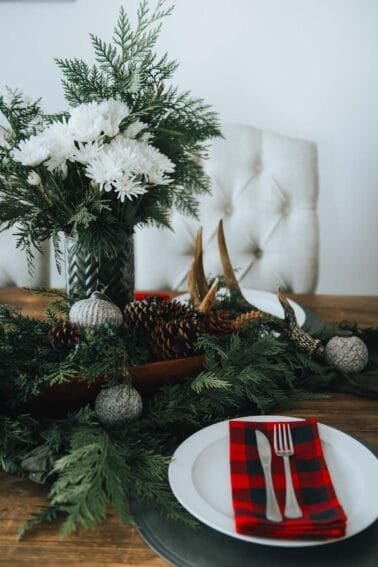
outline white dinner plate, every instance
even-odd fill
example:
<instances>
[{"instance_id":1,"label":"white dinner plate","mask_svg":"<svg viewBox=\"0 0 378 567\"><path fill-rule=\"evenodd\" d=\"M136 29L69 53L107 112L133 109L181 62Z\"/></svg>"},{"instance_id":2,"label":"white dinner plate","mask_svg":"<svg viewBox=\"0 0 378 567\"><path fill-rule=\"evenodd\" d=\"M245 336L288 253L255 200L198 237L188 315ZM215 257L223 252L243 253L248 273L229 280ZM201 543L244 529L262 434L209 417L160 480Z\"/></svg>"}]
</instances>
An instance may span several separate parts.
<instances>
[{"instance_id":1,"label":"white dinner plate","mask_svg":"<svg viewBox=\"0 0 378 567\"><path fill-rule=\"evenodd\" d=\"M378 511L378 461L373 453L360 443L348 435L334 428L318 423L325 459L339 500L347 516L347 534L342 538L323 540L289 540L250 536L238 534L235 530L231 491L229 457L229 432L228 421L223 421L198 431L183 442L176 450L169 467L169 483L174 494L180 503L194 516L205 524L218 531L238 539L271 546L294 547L303 547L333 543L352 536L366 528L376 520ZM281 416L254 416L237 419L262 422L267 421L291 421L300 419Z\"/></svg>"},{"instance_id":2,"label":"white dinner plate","mask_svg":"<svg viewBox=\"0 0 378 567\"><path fill-rule=\"evenodd\" d=\"M241 290L245 298L258 309L271 315L276 316L282 319L284 318L284 311L276 295L273 293L265 291L243 288ZM302 307L290 299L289 302L293 308L296 316L297 321L299 326L302 327L305 322L306 317L305 312ZM177 296L175 299L186 303L190 298L189 293ZM219 296L228 292L225 288L221 288L218 292Z\"/></svg>"}]
</instances>

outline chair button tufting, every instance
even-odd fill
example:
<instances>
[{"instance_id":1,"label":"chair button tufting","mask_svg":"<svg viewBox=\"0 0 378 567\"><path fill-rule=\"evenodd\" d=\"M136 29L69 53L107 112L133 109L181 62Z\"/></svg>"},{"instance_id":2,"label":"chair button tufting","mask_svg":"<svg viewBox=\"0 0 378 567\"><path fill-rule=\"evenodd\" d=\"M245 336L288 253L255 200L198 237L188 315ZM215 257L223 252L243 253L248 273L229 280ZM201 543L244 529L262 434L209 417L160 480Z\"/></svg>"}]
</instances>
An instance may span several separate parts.
<instances>
[{"instance_id":1,"label":"chair button tufting","mask_svg":"<svg viewBox=\"0 0 378 567\"><path fill-rule=\"evenodd\" d=\"M232 215L233 211L233 207L231 203L229 203L224 206L224 213L229 216Z\"/></svg>"},{"instance_id":2,"label":"chair button tufting","mask_svg":"<svg viewBox=\"0 0 378 567\"><path fill-rule=\"evenodd\" d=\"M282 205L281 212L283 216L287 216L289 213L290 208L288 203L285 203Z\"/></svg>"},{"instance_id":3,"label":"chair button tufting","mask_svg":"<svg viewBox=\"0 0 378 567\"><path fill-rule=\"evenodd\" d=\"M261 173L262 169L263 169L263 165L261 159L257 159L255 162L254 167L255 173L257 174Z\"/></svg>"},{"instance_id":4,"label":"chair button tufting","mask_svg":"<svg viewBox=\"0 0 378 567\"><path fill-rule=\"evenodd\" d=\"M258 247L256 247L253 251L254 256L258 259L260 259L261 258L263 254L262 250Z\"/></svg>"}]
</instances>

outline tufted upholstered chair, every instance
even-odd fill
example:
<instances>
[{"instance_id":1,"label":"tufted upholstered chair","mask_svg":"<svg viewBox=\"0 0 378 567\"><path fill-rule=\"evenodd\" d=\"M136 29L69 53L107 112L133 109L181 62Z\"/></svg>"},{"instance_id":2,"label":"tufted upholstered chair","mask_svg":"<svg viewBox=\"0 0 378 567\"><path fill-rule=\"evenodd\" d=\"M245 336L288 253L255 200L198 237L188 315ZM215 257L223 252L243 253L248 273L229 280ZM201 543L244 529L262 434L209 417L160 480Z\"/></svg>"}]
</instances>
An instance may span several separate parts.
<instances>
[{"instance_id":1,"label":"tufted upholstered chair","mask_svg":"<svg viewBox=\"0 0 378 567\"><path fill-rule=\"evenodd\" d=\"M48 245L45 246L44 255L37 253L35 255L34 273L31 277L28 272L26 257L24 252L16 248L16 239L11 230L0 233L0 287L12 286L21 287L49 286L49 270L50 266L48 249Z\"/></svg>"},{"instance_id":2,"label":"tufted upholstered chair","mask_svg":"<svg viewBox=\"0 0 378 567\"><path fill-rule=\"evenodd\" d=\"M140 289L187 289L186 279L193 257L195 237L199 226L203 226L204 263L206 274L214 276L221 273L216 234L218 222L223 217L225 235L232 263L241 287L273 291L279 287L287 292L304 293L313 292L316 288L318 272L318 226L317 211L318 183L316 146L311 142L291 138L255 128L247 125L225 124L222 129L224 139L216 139L210 147L209 159L203 164L211 179L212 194L201 197L199 221L174 213L172 217L173 232L166 229L144 228L137 232L135 238L136 256L136 286Z\"/></svg>"}]
</instances>

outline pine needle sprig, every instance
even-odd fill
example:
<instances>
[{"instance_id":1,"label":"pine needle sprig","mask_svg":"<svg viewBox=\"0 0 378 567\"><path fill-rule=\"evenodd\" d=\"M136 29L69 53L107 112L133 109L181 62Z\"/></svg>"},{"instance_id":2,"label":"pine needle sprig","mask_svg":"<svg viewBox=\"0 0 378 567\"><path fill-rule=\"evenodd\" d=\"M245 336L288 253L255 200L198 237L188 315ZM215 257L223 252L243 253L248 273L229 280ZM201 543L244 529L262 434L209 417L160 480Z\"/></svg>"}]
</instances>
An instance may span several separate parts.
<instances>
[{"instance_id":1,"label":"pine needle sprig","mask_svg":"<svg viewBox=\"0 0 378 567\"><path fill-rule=\"evenodd\" d=\"M55 61L57 65L63 72L65 78L61 80L65 97L68 103L75 107L84 101L89 102L110 98L113 93L107 82L106 78L100 70L94 65L91 67L82 60L75 58L70 60L58 58Z\"/></svg>"},{"instance_id":2,"label":"pine needle sprig","mask_svg":"<svg viewBox=\"0 0 378 567\"><path fill-rule=\"evenodd\" d=\"M149 504L155 507L167 518L184 524L193 528L198 527L197 523L178 503L173 495L168 482L168 466L172 457L156 452L159 448L160 444L155 438L154 443L154 448L148 448L148 441L146 442L143 436L137 439L129 431L123 439L122 443L119 447L120 453L123 455L126 468L124 478L129 499Z\"/></svg>"},{"instance_id":3,"label":"pine needle sprig","mask_svg":"<svg viewBox=\"0 0 378 567\"><path fill-rule=\"evenodd\" d=\"M121 8L116 27L114 31L113 38L114 43L119 46L121 53L120 64L124 64L128 61L141 60L150 53L155 45L160 33L163 19L171 15L173 9L173 5L165 8L166 0L158 0L154 12L150 12L149 5L147 0L143 0L140 4L137 11L137 22L135 32L133 32L130 22L124 7Z\"/></svg>"},{"instance_id":4,"label":"pine needle sprig","mask_svg":"<svg viewBox=\"0 0 378 567\"><path fill-rule=\"evenodd\" d=\"M172 13L173 7L163 8L166 0L159 0L154 11L151 12L147 1L143 0L138 8L136 26L134 31L123 5L121 9L113 34L113 44L107 43L92 33L90 36L96 59L96 64L92 68L82 60L76 59L56 59L57 64L64 74L63 85L66 97L69 103L75 106L80 103L106 99L121 94L128 104L132 103L139 90L149 83L153 75L161 74L159 80L169 78L175 69L177 64L170 64L164 56L154 67L155 57L152 51L155 45L161 29L161 20L168 16Z\"/></svg>"},{"instance_id":5,"label":"pine needle sprig","mask_svg":"<svg viewBox=\"0 0 378 567\"><path fill-rule=\"evenodd\" d=\"M43 525L48 523L52 523L57 520L62 513L59 506L46 505L42 507L36 512L32 514L30 518L20 527L18 531L17 538L19 541L25 538L26 535L33 529L38 526Z\"/></svg>"},{"instance_id":6,"label":"pine needle sprig","mask_svg":"<svg viewBox=\"0 0 378 567\"><path fill-rule=\"evenodd\" d=\"M19 90L6 87L7 97L0 95L0 111L8 122L10 129L0 125L0 129L3 131L5 140L10 147L17 145L20 141L33 134L41 123L41 117L43 113L41 109L41 98L35 101L31 101ZM7 149L4 145L1 148L3 152Z\"/></svg>"},{"instance_id":7,"label":"pine needle sprig","mask_svg":"<svg viewBox=\"0 0 378 567\"><path fill-rule=\"evenodd\" d=\"M45 371L44 382L51 386L58 384L62 384L70 381L80 376L78 369L72 367L72 363L69 357L67 360L64 360L58 364L52 362L45 365L44 369Z\"/></svg>"},{"instance_id":8,"label":"pine needle sprig","mask_svg":"<svg viewBox=\"0 0 378 567\"><path fill-rule=\"evenodd\" d=\"M50 489L49 498L52 506L68 514L61 529L61 535L63 539L78 527L93 528L101 521L105 519L107 506L110 502L116 509L121 522L127 522L130 518L126 508L126 493L124 489L122 478L124 471L124 465L107 434L100 428L92 429L80 428L72 433L70 445L70 452L57 461L52 472L58 476Z\"/></svg>"},{"instance_id":9,"label":"pine needle sprig","mask_svg":"<svg viewBox=\"0 0 378 567\"><path fill-rule=\"evenodd\" d=\"M231 389L233 385L225 380L218 379L219 378L205 372L201 372L191 383L191 386L194 392L198 394L208 389L218 390L219 389Z\"/></svg>"}]
</instances>

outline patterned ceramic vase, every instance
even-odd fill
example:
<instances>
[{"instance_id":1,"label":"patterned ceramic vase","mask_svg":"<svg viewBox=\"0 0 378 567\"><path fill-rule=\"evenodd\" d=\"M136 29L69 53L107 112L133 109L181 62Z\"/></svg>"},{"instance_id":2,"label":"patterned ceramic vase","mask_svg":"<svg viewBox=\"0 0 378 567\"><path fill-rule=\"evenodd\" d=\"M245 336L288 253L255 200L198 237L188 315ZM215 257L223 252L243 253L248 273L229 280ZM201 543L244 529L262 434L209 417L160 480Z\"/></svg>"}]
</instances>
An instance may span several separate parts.
<instances>
[{"instance_id":1,"label":"patterned ceramic vase","mask_svg":"<svg viewBox=\"0 0 378 567\"><path fill-rule=\"evenodd\" d=\"M134 246L133 237L131 234L125 241L121 251L117 258L110 260L99 257L94 253L84 253L77 249L77 243L73 238L65 236L65 256L66 288L69 293L79 292L89 298L93 292L99 290L103 291L112 301L122 309L128 303L134 300L135 267L134 264Z\"/></svg>"}]
</instances>

